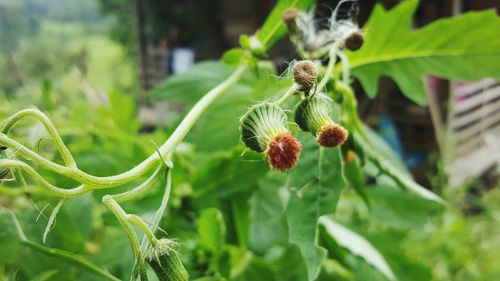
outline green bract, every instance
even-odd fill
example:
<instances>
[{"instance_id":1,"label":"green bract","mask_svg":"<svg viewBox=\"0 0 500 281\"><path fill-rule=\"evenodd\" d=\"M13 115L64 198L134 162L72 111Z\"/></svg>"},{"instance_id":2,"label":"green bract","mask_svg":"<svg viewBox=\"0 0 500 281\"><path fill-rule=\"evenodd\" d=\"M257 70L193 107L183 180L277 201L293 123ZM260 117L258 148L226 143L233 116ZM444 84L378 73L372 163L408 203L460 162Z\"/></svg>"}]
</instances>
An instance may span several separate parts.
<instances>
[{"instance_id":1,"label":"green bract","mask_svg":"<svg viewBox=\"0 0 500 281\"><path fill-rule=\"evenodd\" d=\"M330 98L329 98L323 94L316 94L307 99L302 100L297 107L295 113L295 121L303 131L310 131L314 135L325 125L333 123L333 121L330 116L332 112L332 107Z\"/></svg>"},{"instance_id":2,"label":"green bract","mask_svg":"<svg viewBox=\"0 0 500 281\"><path fill-rule=\"evenodd\" d=\"M240 119L240 128L242 141L244 142L247 147L257 152L261 152L265 151L270 140L275 136L288 132L287 123L287 116L281 107L273 103L268 102L264 102L255 105L249 109L247 113Z\"/></svg>"}]
</instances>

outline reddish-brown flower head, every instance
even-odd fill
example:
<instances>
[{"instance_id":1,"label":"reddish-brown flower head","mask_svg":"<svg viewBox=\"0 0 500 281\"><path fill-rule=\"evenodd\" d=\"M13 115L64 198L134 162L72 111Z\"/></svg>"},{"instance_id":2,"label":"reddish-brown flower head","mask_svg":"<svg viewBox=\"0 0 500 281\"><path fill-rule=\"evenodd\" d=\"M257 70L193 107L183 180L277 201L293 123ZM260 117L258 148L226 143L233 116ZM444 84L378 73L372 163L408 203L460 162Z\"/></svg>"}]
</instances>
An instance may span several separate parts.
<instances>
[{"instance_id":1,"label":"reddish-brown flower head","mask_svg":"<svg viewBox=\"0 0 500 281\"><path fill-rule=\"evenodd\" d=\"M344 143L348 136L348 131L343 127L337 124L332 123L324 126L318 131L317 136L317 140L320 145L324 147L328 147L332 148Z\"/></svg>"},{"instance_id":2,"label":"reddish-brown flower head","mask_svg":"<svg viewBox=\"0 0 500 281\"><path fill-rule=\"evenodd\" d=\"M301 149L301 145L294 137L291 133L284 133L278 135L271 140L268 145L266 152L269 164L272 168L283 171L291 168L295 166L298 160L300 153Z\"/></svg>"}]
</instances>

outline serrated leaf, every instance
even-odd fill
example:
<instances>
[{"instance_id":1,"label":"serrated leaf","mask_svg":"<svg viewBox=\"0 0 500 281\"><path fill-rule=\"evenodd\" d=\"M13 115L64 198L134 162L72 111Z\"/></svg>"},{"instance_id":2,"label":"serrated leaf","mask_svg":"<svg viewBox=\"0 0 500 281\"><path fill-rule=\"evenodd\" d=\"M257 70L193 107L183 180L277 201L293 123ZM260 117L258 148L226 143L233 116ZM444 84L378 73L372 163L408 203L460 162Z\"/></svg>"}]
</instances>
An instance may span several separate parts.
<instances>
[{"instance_id":1,"label":"serrated leaf","mask_svg":"<svg viewBox=\"0 0 500 281\"><path fill-rule=\"evenodd\" d=\"M278 40L286 34L286 28L283 23L282 18L283 13L286 9L291 7L295 7L299 9L307 9L316 1L312 0L279 0L262 26L256 34L257 38L267 47L271 46Z\"/></svg>"},{"instance_id":2,"label":"serrated leaf","mask_svg":"<svg viewBox=\"0 0 500 281\"><path fill-rule=\"evenodd\" d=\"M387 12L380 4L376 6L368 22L364 27L366 31L365 43L361 50L349 54L349 58L353 75L359 79L363 87L369 96L375 96L378 85L378 79L382 76L391 77L398 85L406 96L418 104L422 105L426 103L423 75L432 75L448 79L467 80L474 80L486 77L500 78L500 70L497 65L500 60L500 37L497 32L500 28L500 19L493 10L480 12L470 12L456 17L438 20L424 27L415 30L411 30L412 19L419 2L418 0L407 0Z\"/></svg>"},{"instance_id":3,"label":"serrated leaf","mask_svg":"<svg viewBox=\"0 0 500 281\"><path fill-rule=\"evenodd\" d=\"M326 256L326 250L318 245L317 240L317 224L318 220L322 215L334 213L340 194L344 186L342 171L341 153L339 148L331 149L320 148L313 138L310 134L301 134L301 141L303 148L300 160L298 164L291 172L289 185L291 193L286 213L289 230L289 238L290 242L298 246L305 262L307 269L308 280L313 280L318 276L321 264Z\"/></svg>"},{"instance_id":4,"label":"serrated leaf","mask_svg":"<svg viewBox=\"0 0 500 281\"><path fill-rule=\"evenodd\" d=\"M337 223L327 216L324 216L319 219L320 224L324 227L327 234L341 246L346 248L355 255L362 257L365 261L373 266L382 273L390 280L396 280L396 277L382 255L368 241L358 234Z\"/></svg>"}]
</instances>

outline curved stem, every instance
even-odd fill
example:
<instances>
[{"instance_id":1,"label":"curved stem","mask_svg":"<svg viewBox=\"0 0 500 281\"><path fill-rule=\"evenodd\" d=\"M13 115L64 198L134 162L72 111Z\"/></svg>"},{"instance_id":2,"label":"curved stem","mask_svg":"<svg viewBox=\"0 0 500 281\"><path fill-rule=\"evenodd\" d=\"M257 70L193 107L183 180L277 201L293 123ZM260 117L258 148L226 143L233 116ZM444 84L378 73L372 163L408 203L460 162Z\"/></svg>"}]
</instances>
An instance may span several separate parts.
<instances>
[{"instance_id":1,"label":"curved stem","mask_svg":"<svg viewBox=\"0 0 500 281\"><path fill-rule=\"evenodd\" d=\"M110 209L124 229L125 229L130 240L135 259L136 259L136 264L140 267L144 267L145 263L141 250L139 240L135 231L131 225L128 220L129 215L125 212L117 202L113 199L111 195L106 195L102 198L102 202Z\"/></svg>"},{"instance_id":2,"label":"curved stem","mask_svg":"<svg viewBox=\"0 0 500 281\"><path fill-rule=\"evenodd\" d=\"M318 89L320 90L324 89L326 85L333 75L333 72L337 57L338 45L336 44L331 47L331 48L329 52L329 61L325 74L318 85Z\"/></svg>"},{"instance_id":3,"label":"curved stem","mask_svg":"<svg viewBox=\"0 0 500 281\"><path fill-rule=\"evenodd\" d=\"M57 149L61 155L65 164L69 167L76 168L76 164L70 152L62 140L57 130L53 124L47 116L42 112L38 110L34 109L24 109L14 114L0 124L0 132L6 134L10 131L15 124L21 119L25 117L33 117L39 120L44 126L51 137Z\"/></svg>"},{"instance_id":4,"label":"curved stem","mask_svg":"<svg viewBox=\"0 0 500 281\"><path fill-rule=\"evenodd\" d=\"M70 178L93 188L111 188L131 181L143 175L159 163L160 157L156 152L136 166L125 172L117 175L104 177L99 177L91 175L76 168L66 167L50 161L17 142L9 138L4 134L0 133L0 145L7 146L18 153L23 157L35 161L42 167ZM162 156L166 156L172 152L183 139L201 115L212 103L232 86L238 82L249 67L245 64L240 66L223 82L211 90L197 102L185 117L173 133L159 149ZM17 115L17 117L8 121L4 121L2 125L4 129L10 126L14 123L14 119L19 119L21 115Z\"/></svg>"},{"instance_id":5,"label":"curved stem","mask_svg":"<svg viewBox=\"0 0 500 281\"><path fill-rule=\"evenodd\" d=\"M169 199L171 191L172 181L172 170L173 169L169 168L166 175L166 180L165 189L160 206L156 212L155 213L153 218L151 222L150 228L153 233L157 229L160 222L165 212ZM141 243L141 248L144 252L145 251L147 247L147 245L145 237L144 237Z\"/></svg>"},{"instance_id":6,"label":"curved stem","mask_svg":"<svg viewBox=\"0 0 500 281\"><path fill-rule=\"evenodd\" d=\"M281 106L285 104L296 92L298 90L299 86L297 83L293 83L293 85L282 95L280 99L275 102L277 105Z\"/></svg>"},{"instance_id":7,"label":"curved stem","mask_svg":"<svg viewBox=\"0 0 500 281\"><path fill-rule=\"evenodd\" d=\"M81 195L91 190L90 186L83 184L74 188L70 189L66 189L55 186L50 183L43 178L37 171L27 164L21 161L15 160L4 159L0 161L0 168L12 168L21 170L28 174L39 186L46 188L55 195L63 197L76 197Z\"/></svg>"},{"instance_id":8,"label":"curved stem","mask_svg":"<svg viewBox=\"0 0 500 281\"><path fill-rule=\"evenodd\" d=\"M149 240L150 244L154 246L158 241L153 232L149 227L142 219L142 218L138 216L133 214L129 214L127 218L129 222L133 223L139 227L146 235L147 239Z\"/></svg>"},{"instance_id":9,"label":"curved stem","mask_svg":"<svg viewBox=\"0 0 500 281\"><path fill-rule=\"evenodd\" d=\"M342 82L347 85L351 84L350 83L350 66L349 61L346 55L345 56L345 52L341 51L338 55L342 63Z\"/></svg>"},{"instance_id":10,"label":"curved stem","mask_svg":"<svg viewBox=\"0 0 500 281\"><path fill-rule=\"evenodd\" d=\"M116 194L113 195L113 199L114 198L116 202L124 202L139 198L146 192L147 192L154 182L162 167L163 166L159 166L153 174L145 181L138 186L128 191L122 193Z\"/></svg>"}]
</instances>

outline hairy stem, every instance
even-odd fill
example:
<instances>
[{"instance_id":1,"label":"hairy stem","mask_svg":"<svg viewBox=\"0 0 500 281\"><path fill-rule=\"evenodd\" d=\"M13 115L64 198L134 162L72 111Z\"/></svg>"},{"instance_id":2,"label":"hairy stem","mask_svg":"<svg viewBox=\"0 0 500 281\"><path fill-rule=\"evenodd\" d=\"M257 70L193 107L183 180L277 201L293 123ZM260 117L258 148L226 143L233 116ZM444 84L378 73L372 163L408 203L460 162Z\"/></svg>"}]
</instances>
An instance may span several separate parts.
<instances>
[{"instance_id":1,"label":"hairy stem","mask_svg":"<svg viewBox=\"0 0 500 281\"><path fill-rule=\"evenodd\" d=\"M70 178L85 185L69 189L61 189L54 186L47 182L30 166L26 164L24 165L14 162L0 161L0 166L8 167L12 165L25 170L37 181L41 181L58 195L68 197L81 195L82 192L86 192L93 189L102 188L110 188L127 183L143 175L157 165L160 160L160 155L155 153L133 168L123 173L114 176L100 177L94 176L84 172L75 167L69 167L63 166L48 160L19 143L9 138L4 134L0 133L0 146L5 146L15 151L21 156L35 162L44 168ZM197 102L185 117L173 133L159 149L161 156L166 157L173 152L177 146L184 138L204 111L218 98L232 86L238 82L249 67L245 64L239 66L226 80L211 90ZM3 128L11 128L15 121L29 113L24 113L24 115L15 115L2 123ZM43 114L36 115L43 119ZM60 138L54 134L55 139ZM62 150L62 145L58 147Z\"/></svg>"},{"instance_id":2,"label":"hairy stem","mask_svg":"<svg viewBox=\"0 0 500 281\"><path fill-rule=\"evenodd\" d=\"M320 90L324 89L329 80L333 77L334 69L336 62L338 47L339 46L335 44L330 48L329 55L329 62L327 66L326 72L321 80L318 84L318 89Z\"/></svg>"},{"instance_id":3,"label":"hairy stem","mask_svg":"<svg viewBox=\"0 0 500 281\"><path fill-rule=\"evenodd\" d=\"M280 99L275 102L277 105L281 106L285 104L296 92L298 90L299 86L297 83L293 83L293 85L282 95Z\"/></svg>"},{"instance_id":4,"label":"hairy stem","mask_svg":"<svg viewBox=\"0 0 500 281\"><path fill-rule=\"evenodd\" d=\"M141 250L139 240L135 231L129 221L129 216L113 198L111 195L105 195L102 200L105 205L110 209L124 229L125 229L130 240L134 256L136 260L136 264L141 268L144 268L145 264L143 256Z\"/></svg>"},{"instance_id":5,"label":"hairy stem","mask_svg":"<svg viewBox=\"0 0 500 281\"><path fill-rule=\"evenodd\" d=\"M76 164L70 152L62 140L57 130L53 124L50 120L45 114L38 110L32 109L26 109L18 112L14 114L7 119L0 123L0 132L6 134L10 131L15 124L21 119L25 117L32 117L38 119L44 126L51 137L57 149L61 155L66 166L73 168L76 168Z\"/></svg>"}]
</instances>

